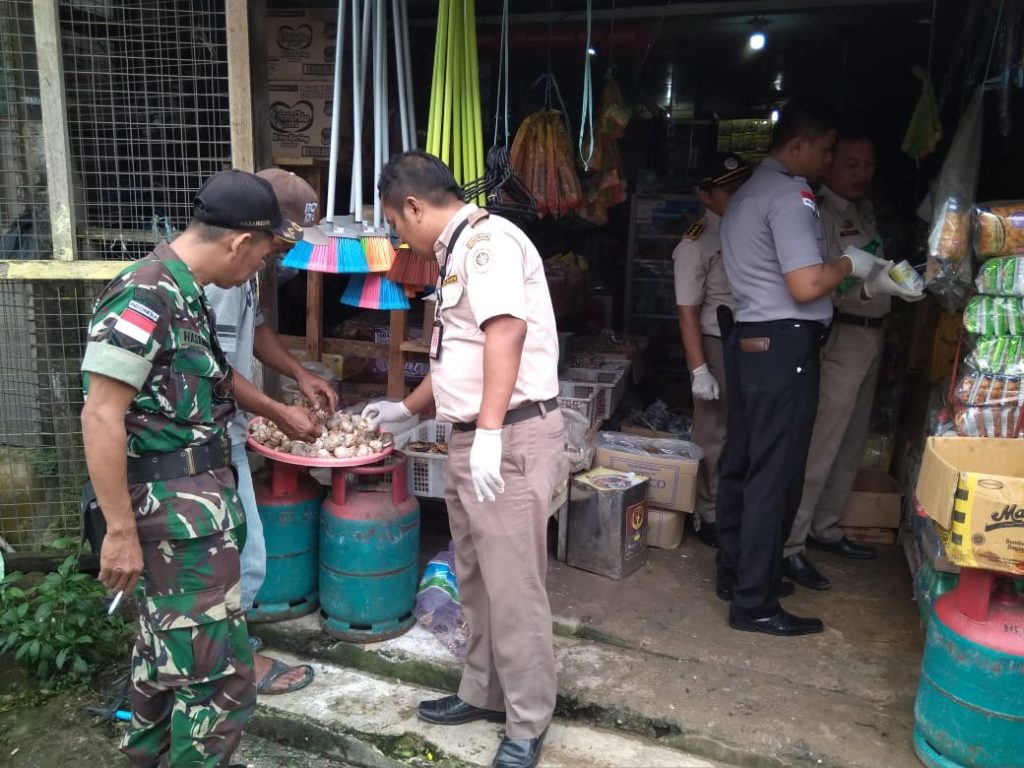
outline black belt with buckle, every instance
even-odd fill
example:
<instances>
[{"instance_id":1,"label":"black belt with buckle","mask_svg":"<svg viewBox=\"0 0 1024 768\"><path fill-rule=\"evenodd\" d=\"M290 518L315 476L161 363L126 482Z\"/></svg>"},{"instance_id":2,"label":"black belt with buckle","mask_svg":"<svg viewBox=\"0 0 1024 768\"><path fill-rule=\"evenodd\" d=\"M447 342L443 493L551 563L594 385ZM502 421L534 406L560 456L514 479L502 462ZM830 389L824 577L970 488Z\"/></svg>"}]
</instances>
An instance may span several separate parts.
<instances>
[{"instance_id":1,"label":"black belt with buckle","mask_svg":"<svg viewBox=\"0 0 1024 768\"><path fill-rule=\"evenodd\" d=\"M521 422L539 415L544 415L559 408L557 397L543 402L530 402L508 411L503 424L505 426ZM454 430L465 432L472 431L477 428L477 421L451 424Z\"/></svg>"},{"instance_id":2,"label":"black belt with buckle","mask_svg":"<svg viewBox=\"0 0 1024 768\"><path fill-rule=\"evenodd\" d=\"M839 322L852 325L869 328L874 328L882 326L885 321L885 317L865 317L842 313L837 313L836 318Z\"/></svg>"},{"instance_id":3,"label":"black belt with buckle","mask_svg":"<svg viewBox=\"0 0 1024 768\"><path fill-rule=\"evenodd\" d=\"M129 484L137 484L164 481L191 476L230 466L230 443L227 439L191 446L175 452L137 457L128 457L127 470L127 479Z\"/></svg>"}]
</instances>

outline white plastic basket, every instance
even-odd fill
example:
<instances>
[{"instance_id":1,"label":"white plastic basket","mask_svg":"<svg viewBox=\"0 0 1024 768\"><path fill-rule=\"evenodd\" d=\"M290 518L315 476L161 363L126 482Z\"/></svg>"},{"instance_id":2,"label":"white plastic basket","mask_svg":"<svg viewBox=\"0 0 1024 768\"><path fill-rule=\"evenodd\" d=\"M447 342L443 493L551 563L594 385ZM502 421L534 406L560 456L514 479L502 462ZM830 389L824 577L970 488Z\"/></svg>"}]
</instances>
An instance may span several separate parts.
<instances>
[{"instance_id":1,"label":"white plastic basket","mask_svg":"<svg viewBox=\"0 0 1024 768\"><path fill-rule=\"evenodd\" d=\"M574 388L570 383L560 382L560 392L557 398L560 408L574 410L580 413L590 424L594 424L595 420L595 399L594 394L580 397L576 397L571 395Z\"/></svg>"},{"instance_id":2,"label":"white plastic basket","mask_svg":"<svg viewBox=\"0 0 1024 768\"><path fill-rule=\"evenodd\" d=\"M422 453L407 450L406 446L412 442L433 442L448 443L452 424L433 420L427 420L404 432L395 434L395 448L403 452L407 458L407 481L409 493L417 497L436 498L444 498L447 478L447 455Z\"/></svg>"},{"instance_id":3,"label":"white plastic basket","mask_svg":"<svg viewBox=\"0 0 1024 768\"><path fill-rule=\"evenodd\" d=\"M567 369L560 382L560 397L581 398L594 397L594 409L593 418L596 423L609 419L617 407L625 392L625 372L620 366L598 369Z\"/></svg>"}]
</instances>

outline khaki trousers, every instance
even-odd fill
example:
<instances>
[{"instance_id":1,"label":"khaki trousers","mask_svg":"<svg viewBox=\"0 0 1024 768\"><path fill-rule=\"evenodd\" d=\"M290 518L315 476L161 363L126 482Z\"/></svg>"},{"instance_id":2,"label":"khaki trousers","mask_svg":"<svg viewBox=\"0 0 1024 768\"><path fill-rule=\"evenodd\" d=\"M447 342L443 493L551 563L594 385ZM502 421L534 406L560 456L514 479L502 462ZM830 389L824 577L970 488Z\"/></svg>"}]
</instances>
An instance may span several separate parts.
<instances>
[{"instance_id":1,"label":"khaki trousers","mask_svg":"<svg viewBox=\"0 0 1024 768\"><path fill-rule=\"evenodd\" d=\"M822 356L819 405L814 426L800 505L784 550L785 557L804 551L808 533L821 542L836 542L843 536L840 525L846 503L862 461L870 425L870 416L884 344L884 327L866 328L837 322Z\"/></svg>"},{"instance_id":2,"label":"khaki trousers","mask_svg":"<svg viewBox=\"0 0 1024 768\"><path fill-rule=\"evenodd\" d=\"M452 431L449 445L447 505L455 552L456 572L461 603L470 633L467 660L458 693L461 699L474 706L507 712L506 734L512 739L538 738L551 721L556 697L556 684L551 613L545 584L548 565L547 526L552 495L563 466L564 422L561 413L556 411L502 428L502 474L506 490L492 502L478 502L472 485L469 457L475 432Z\"/></svg>"},{"instance_id":3,"label":"khaki trousers","mask_svg":"<svg viewBox=\"0 0 1024 768\"><path fill-rule=\"evenodd\" d=\"M692 441L702 449L704 454L697 486L696 511L701 521L711 523L715 522L715 508L720 464L725 446L727 417L726 381L723 346L720 338L704 335L703 340L703 350L709 371L719 383L720 391L719 400L705 401L694 398L694 413Z\"/></svg>"}]
</instances>

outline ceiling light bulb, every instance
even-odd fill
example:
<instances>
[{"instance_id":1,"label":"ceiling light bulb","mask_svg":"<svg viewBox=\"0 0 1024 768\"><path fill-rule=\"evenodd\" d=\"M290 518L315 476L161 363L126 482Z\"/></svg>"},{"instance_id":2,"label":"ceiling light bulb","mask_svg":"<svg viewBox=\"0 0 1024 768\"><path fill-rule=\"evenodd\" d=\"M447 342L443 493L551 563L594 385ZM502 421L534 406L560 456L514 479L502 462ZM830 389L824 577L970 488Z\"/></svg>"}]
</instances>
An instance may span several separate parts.
<instances>
[{"instance_id":1,"label":"ceiling light bulb","mask_svg":"<svg viewBox=\"0 0 1024 768\"><path fill-rule=\"evenodd\" d=\"M779 119L779 112L777 109L773 109L770 116L771 123L777 123Z\"/></svg>"},{"instance_id":2,"label":"ceiling light bulb","mask_svg":"<svg viewBox=\"0 0 1024 768\"><path fill-rule=\"evenodd\" d=\"M595 56L597 53L596 49L593 47L588 47L586 53L590 56Z\"/></svg>"},{"instance_id":3,"label":"ceiling light bulb","mask_svg":"<svg viewBox=\"0 0 1024 768\"><path fill-rule=\"evenodd\" d=\"M754 31L749 38L749 47L753 50L758 51L764 49L766 42L766 37L763 31Z\"/></svg>"}]
</instances>

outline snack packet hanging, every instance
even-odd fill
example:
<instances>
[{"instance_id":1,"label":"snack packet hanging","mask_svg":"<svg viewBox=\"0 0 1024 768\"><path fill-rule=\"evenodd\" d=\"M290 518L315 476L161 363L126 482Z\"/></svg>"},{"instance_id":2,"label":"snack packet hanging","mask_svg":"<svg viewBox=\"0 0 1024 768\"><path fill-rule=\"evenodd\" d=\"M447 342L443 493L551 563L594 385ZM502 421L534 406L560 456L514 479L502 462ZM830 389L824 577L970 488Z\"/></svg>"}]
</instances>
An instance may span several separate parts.
<instances>
[{"instance_id":1,"label":"snack packet hanging","mask_svg":"<svg viewBox=\"0 0 1024 768\"><path fill-rule=\"evenodd\" d=\"M975 282L976 287L979 293L999 296L1024 296L1024 255L990 259L982 264Z\"/></svg>"},{"instance_id":2,"label":"snack packet hanging","mask_svg":"<svg viewBox=\"0 0 1024 768\"><path fill-rule=\"evenodd\" d=\"M964 326L969 332L986 336L1019 336L1024 334L1024 299L1016 297L984 296L974 296L965 308L963 318Z\"/></svg>"},{"instance_id":3,"label":"snack packet hanging","mask_svg":"<svg viewBox=\"0 0 1024 768\"><path fill-rule=\"evenodd\" d=\"M1024 375L1024 337L1018 336L997 337L983 336L976 339L973 348L965 360L965 365L974 371L981 373L993 373L1011 375Z\"/></svg>"},{"instance_id":4,"label":"snack packet hanging","mask_svg":"<svg viewBox=\"0 0 1024 768\"><path fill-rule=\"evenodd\" d=\"M1015 255L1024 255L1024 201L998 201L978 204L974 207L973 244L978 257L982 259Z\"/></svg>"}]
</instances>

